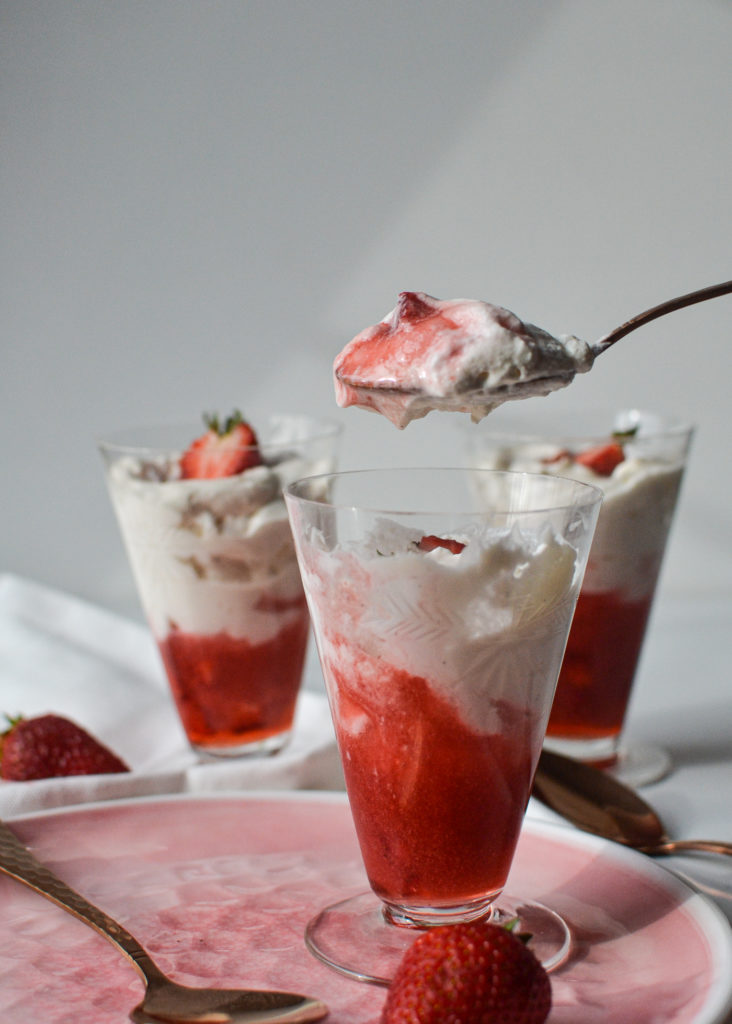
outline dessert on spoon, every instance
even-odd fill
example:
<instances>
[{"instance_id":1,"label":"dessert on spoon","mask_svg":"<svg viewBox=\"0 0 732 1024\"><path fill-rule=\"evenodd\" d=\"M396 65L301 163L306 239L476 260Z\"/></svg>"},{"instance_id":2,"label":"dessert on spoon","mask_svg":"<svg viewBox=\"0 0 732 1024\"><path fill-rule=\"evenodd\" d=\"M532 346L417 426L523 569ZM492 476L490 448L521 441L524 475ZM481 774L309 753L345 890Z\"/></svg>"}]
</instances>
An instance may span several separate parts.
<instances>
[{"instance_id":1,"label":"dessert on spoon","mask_svg":"<svg viewBox=\"0 0 732 1024\"><path fill-rule=\"evenodd\" d=\"M683 307L732 292L732 280L666 301L632 318L591 345L572 335L558 337L522 320L505 308L481 301L468 299L440 300L420 292L402 292L397 306L378 323L361 331L338 355L334 364L336 398L340 407L354 405L381 413L400 428L434 410L466 412L477 421L506 401L548 394L570 384L577 373L589 372L596 357L628 333L658 317Z\"/></svg>"}]
</instances>

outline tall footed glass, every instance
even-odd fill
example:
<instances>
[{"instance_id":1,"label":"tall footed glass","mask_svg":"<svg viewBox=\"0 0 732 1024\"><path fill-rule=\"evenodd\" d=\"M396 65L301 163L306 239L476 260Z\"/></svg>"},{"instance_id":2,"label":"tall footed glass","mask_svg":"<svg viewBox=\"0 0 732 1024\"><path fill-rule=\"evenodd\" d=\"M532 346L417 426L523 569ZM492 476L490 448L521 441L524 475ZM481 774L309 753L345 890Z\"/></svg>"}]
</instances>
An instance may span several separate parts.
<instances>
[{"instance_id":1,"label":"tall footed glass","mask_svg":"<svg viewBox=\"0 0 732 1024\"><path fill-rule=\"evenodd\" d=\"M564 754L605 767L634 787L662 778L672 765L664 749L625 740L623 730L692 436L692 427L644 411L630 409L582 418L574 414L569 422L546 418L541 429L529 434L494 433L481 427L471 430L469 449L473 463L484 468L551 473L592 484L603 491L604 498L547 729L546 745Z\"/></svg>"},{"instance_id":2,"label":"tall footed glass","mask_svg":"<svg viewBox=\"0 0 732 1024\"><path fill-rule=\"evenodd\" d=\"M578 595L601 498L595 487L547 476L484 471L477 474L458 469L411 469L349 472L300 480L287 489L285 498L327 688L352 814L371 891L326 909L310 923L307 939L312 952L337 969L361 979L386 983L416 928L517 912L534 937L534 949L548 967L561 961L569 948L566 926L556 913L504 892L542 743L574 606Z\"/></svg>"},{"instance_id":3,"label":"tall footed glass","mask_svg":"<svg viewBox=\"0 0 732 1024\"><path fill-rule=\"evenodd\" d=\"M202 427L188 424L129 430L100 442L109 490L144 609L161 656L177 711L191 747L205 758L277 753L290 740L310 629L309 618L282 492L285 485L304 474L333 471L340 429L337 423L284 413L257 420L257 445L230 445L224 454L235 457L239 468L234 472L201 477L183 473L183 456Z\"/></svg>"}]
</instances>

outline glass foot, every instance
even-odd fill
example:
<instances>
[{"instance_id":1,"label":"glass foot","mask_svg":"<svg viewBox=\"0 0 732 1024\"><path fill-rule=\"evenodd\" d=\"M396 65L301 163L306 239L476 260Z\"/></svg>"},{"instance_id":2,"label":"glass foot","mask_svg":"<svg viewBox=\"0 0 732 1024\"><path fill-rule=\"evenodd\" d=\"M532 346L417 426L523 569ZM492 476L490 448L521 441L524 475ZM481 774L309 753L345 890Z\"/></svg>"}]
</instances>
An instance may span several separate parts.
<instances>
[{"instance_id":1,"label":"glass foot","mask_svg":"<svg viewBox=\"0 0 732 1024\"><path fill-rule=\"evenodd\" d=\"M309 922L305 935L306 946L315 957L331 968L353 979L388 987L404 954L421 932L420 928L394 925L386 919L383 903L372 892L368 891L328 906ZM529 932L532 936L529 946L548 972L566 962L571 949L571 933L566 923L558 913L535 901L524 901L505 892L484 919L500 924L518 917L521 931Z\"/></svg>"},{"instance_id":2,"label":"glass foot","mask_svg":"<svg viewBox=\"0 0 732 1024\"><path fill-rule=\"evenodd\" d=\"M247 757L270 756L279 752L290 742L292 731L288 730L262 739L251 740L223 746L198 744L189 741L192 748L202 761L219 761Z\"/></svg>"},{"instance_id":3,"label":"glass foot","mask_svg":"<svg viewBox=\"0 0 732 1024\"><path fill-rule=\"evenodd\" d=\"M656 782L668 775L672 768L672 761L670 755L663 749L655 746L631 742L622 746L614 764L608 768L608 772L620 781L634 788Z\"/></svg>"},{"instance_id":4,"label":"glass foot","mask_svg":"<svg viewBox=\"0 0 732 1024\"><path fill-rule=\"evenodd\" d=\"M634 788L658 781L667 775L672 767L672 761L667 752L661 748L632 741L619 743L616 737L598 740L571 740L547 736L544 742L545 747L549 750L592 765L605 771L624 783Z\"/></svg>"}]
</instances>

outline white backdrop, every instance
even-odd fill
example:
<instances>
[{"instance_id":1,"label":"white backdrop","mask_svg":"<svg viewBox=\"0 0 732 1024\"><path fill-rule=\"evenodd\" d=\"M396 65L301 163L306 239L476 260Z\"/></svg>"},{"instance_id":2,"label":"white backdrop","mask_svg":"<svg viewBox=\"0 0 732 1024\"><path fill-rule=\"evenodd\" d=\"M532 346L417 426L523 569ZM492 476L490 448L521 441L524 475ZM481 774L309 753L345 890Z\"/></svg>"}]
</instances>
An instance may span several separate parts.
<instances>
[{"instance_id":1,"label":"white backdrop","mask_svg":"<svg viewBox=\"0 0 732 1024\"><path fill-rule=\"evenodd\" d=\"M728 0L544 0L453 2L390 0L4 0L0 1L1 297L0 307L2 476L0 567L137 616L137 600L106 494L93 438L111 427L199 416L203 410L290 408L336 414L346 426L342 465L458 462L460 441L453 418L436 414L400 432L371 414L334 409L330 362L346 339L387 312L404 288L495 301L556 333L572 332L593 340L631 315L674 295L731 277L732 5ZM639 405L694 420L698 432L666 563L664 593L722 594L732 591L730 410L732 296L672 315L623 340L568 390L545 401L556 408ZM494 414L497 428L520 414L516 406Z\"/></svg>"}]
</instances>

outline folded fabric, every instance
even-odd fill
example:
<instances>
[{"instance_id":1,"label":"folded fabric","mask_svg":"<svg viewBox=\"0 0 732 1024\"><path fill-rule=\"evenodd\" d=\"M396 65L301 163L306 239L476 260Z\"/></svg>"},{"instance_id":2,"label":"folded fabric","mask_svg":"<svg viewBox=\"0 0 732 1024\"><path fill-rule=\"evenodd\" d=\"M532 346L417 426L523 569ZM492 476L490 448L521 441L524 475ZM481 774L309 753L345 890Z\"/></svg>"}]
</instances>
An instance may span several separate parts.
<instances>
[{"instance_id":1,"label":"folded fabric","mask_svg":"<svg viewBox=\"0 0 732 1024\"><path fill-rule=\"evenodd\" d=\"M189 747L175 711L153 639L147 628L72 596L11 575L0 575L0 712L28 717L52 711L77 721L118 754L131 768L130 773L21 782L0 781L0 816L5 817L70 804L164 793L257 789L342 789L342 776L327 700L317 689L319 682L317 661L311 656L298 705L292 741L275 756L201 761Z\"/></svg>"}]
</instances>

